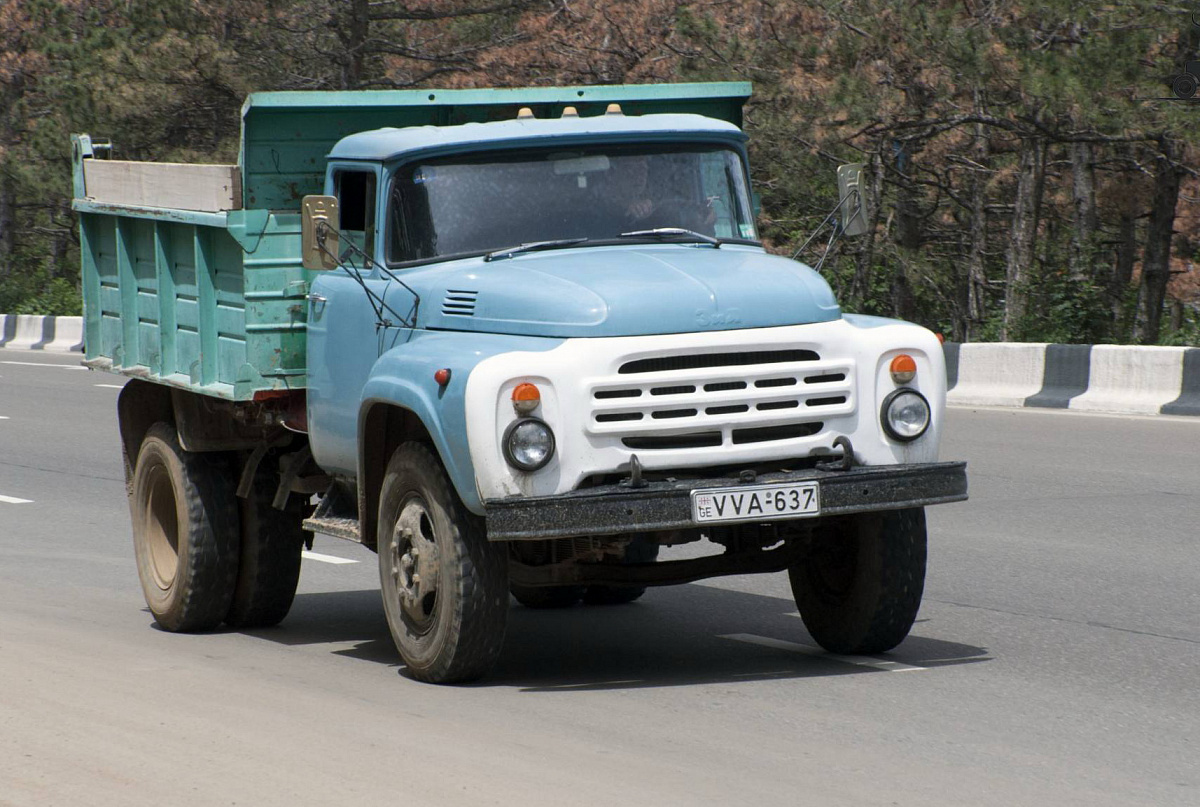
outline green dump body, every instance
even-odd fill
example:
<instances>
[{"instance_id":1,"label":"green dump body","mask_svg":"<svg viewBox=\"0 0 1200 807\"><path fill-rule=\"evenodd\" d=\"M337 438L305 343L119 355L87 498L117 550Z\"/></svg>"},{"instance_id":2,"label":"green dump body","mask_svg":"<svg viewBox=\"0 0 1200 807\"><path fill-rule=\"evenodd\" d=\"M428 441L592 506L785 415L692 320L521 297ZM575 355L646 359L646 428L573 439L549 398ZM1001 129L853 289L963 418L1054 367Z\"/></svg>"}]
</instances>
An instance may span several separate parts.
<instances>
[{"instance_id":1,"label":"green dump body","mask_svg":"<svg viewBox=\"0 0 1200 807\"><path fill-rule=\"evenodd\" d=\"M626 115L687 111L742 125L742 107L751 92L747 82L550 88L333 92L276 92L251 94L243 106L241 147L238 166L177 166L97 160L99 148L87 135L74 135L74 209L79 213L85 326L85 364L234 401L250 400L259 391L295 389L305 387L307 294L312 274L301 267L300 202L305 195L324 193L326 155L339 139L353 133L385 127L456 124L511 119L525 106L540 118L557 118L570 105L582 116L604 114L609 103L619 103ZM175 192L193 183L225 192L199 199Z\"/></svg>"}]
</instances>

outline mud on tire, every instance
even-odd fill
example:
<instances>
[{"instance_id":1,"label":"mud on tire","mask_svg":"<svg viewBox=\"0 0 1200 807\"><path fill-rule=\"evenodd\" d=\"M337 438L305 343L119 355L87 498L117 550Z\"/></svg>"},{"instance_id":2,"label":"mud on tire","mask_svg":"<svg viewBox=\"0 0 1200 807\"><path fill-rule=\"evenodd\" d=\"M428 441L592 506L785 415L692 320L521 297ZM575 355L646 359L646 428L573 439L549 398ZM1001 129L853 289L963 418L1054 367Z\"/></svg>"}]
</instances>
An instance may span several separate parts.
<instances>
[{"instance_id":1,"label":"mud on tire","mask_svg":"<svg viewBox=\"0 0 1200 807\"><path fill-rule=\"evenodd\" d=\"M382 593L389 628L410 676L418 680L440 684L470 681L487 674L501 651L508 610L507 550L504 545L488 543L482 520L462 506L435 454L424 444L412 442L399 446L389 462L380 495L377 542Z\"/></svg>"},{"instance_id":2,"label":"mud on tire","mask_svg":"<svg viewBox=\"0 0 1200 807\"><path fill-rule=\"evenodd\" d=\"M232 601L224 622L233 627L242 628L266 627L278 624L290 610L299 580L304 536L300 509L293 500L285 510L277 510L272 506L278 479L274 464L263 463L255 477L249 495L240 502L240 562Z\"/></svg>"},{"instance_id":3,"label":"mud on tire","mask_svg":"<svg viewBox=\"0 0 1200 807\"><path fill-rule=\"evenodd\" d=\"M222 457L183 451L173 426L160 422L149 428L133 468L130 503L138 572L146 602L159 625L168 631L199 631L219 626L230 608L238 567L238 518L230 470Z\"/></svg>"}]
</instances>

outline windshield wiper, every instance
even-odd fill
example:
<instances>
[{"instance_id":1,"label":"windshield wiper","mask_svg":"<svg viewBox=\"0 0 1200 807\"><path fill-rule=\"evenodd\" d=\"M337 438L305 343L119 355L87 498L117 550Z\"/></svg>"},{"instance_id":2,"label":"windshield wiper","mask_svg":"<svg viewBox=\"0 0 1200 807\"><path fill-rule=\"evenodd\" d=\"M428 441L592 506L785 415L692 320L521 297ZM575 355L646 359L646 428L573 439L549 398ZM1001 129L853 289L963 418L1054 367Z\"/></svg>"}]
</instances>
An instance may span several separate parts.
<instances>
[{"instance_id":1,"label":"windshield wiper","mask_svg":"<svg viewBox=\"0 0 1200 807\"><path fill-rule=\"evenodd\" d=\"M623 238L634 238L643 237L664 239L669 238L686 238L711 245L715 248L719 248L722 242L719 238L683 228L674 227L657 228L620 233L618 237Z\"/></svg>"},{"instance_id":2,"label":"windshield wiper","mask_svg":"<svg viewBox=\"0 0 1200 807\"><path fill-rule=\"evenodd\" d=\"M484 261L490 261L509 258L522 253L568 247L588 241L587 237L570 238L523 243L519 245L489 253L484 257Z\"/></svg>"}]
</instances>

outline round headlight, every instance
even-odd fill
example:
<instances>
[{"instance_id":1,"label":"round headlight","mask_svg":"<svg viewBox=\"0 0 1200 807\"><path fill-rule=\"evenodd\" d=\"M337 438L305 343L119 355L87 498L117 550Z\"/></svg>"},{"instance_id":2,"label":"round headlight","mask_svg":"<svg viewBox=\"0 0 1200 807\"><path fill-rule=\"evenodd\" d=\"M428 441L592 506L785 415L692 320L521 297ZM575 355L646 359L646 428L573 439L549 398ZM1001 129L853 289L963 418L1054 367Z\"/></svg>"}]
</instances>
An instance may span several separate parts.
<instances>
[{"instance_id":1,"label":"round headlight","mask_svg":"<svg viewBox=\"0 0 1200 807\"><path fill-rule=\"evenodd\" d=\"M925 397L914 389L902 388L892 392L884 399L881 410L881 422L885 431L892 439L902 442L907 442L917 439L927 430L931 417L930 407Z\"/></svg>"},{"instance_id":2,"label":"round headlight","mask_svg":"<svg viewBox=\"0 0 1200 807\"><path fill-rule=\"evenodd\" d=\"M544 422L535 418L524 418L510 424L503 435L502 444L505 459L513 467L523 471L535 471L546 465L553 455L555 447L555 439L550 427Z\"/></svg>"}]
</instances>

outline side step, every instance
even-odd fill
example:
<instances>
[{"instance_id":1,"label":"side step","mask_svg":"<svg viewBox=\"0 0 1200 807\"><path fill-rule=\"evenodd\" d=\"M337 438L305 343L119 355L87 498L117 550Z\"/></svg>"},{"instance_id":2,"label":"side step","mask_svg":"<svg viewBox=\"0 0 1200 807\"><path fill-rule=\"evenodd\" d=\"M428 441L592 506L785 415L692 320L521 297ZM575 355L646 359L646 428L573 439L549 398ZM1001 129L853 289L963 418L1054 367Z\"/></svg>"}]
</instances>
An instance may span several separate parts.
<instances>
[{"instance_id":1,"label":"side step","mask_svg":"<svg viewBox=\"0 0 1200 807\"><path fill-rule=\"evenodd\" d=\"M335 482L322 497L312 516L303 521L303 529L358 543L363 543L360 532L359 520L357 516L357 503L354 497Z\"/></svg>"}]
</instances>

